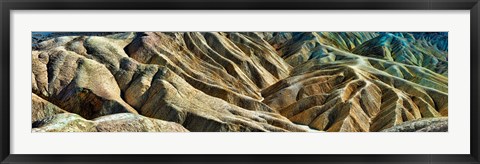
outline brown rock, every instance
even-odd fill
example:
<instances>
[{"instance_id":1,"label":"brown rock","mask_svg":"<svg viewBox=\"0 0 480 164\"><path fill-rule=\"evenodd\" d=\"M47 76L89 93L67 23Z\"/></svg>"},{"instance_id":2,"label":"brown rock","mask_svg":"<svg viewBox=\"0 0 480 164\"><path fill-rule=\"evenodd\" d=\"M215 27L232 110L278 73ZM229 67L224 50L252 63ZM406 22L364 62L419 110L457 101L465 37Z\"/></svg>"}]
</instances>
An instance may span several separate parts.
<instances>
[{"instance_id":1,"label":"brown rock","mask_svg":"<svg viewBox=\"0 0 480 164\"><path fill-rule=\"evenodd\" d=\"M257 32L153 32L137 33L130 32L101 36L72 36L56 37L36 44L32 56L32 104L32 121L36 131L316 131L381 131L411 121L448 116L448 87L446 51L433 45L425 38L416 38L412 35L404 34L389 35L367 32L305 32L301 33ZM447 127L445 123L431 124L415 131L440 131ZM78 114L58 114L66 111Z\"/></svg>"},{"instance_id":2,"label":"brown rock","mask_svg":"<svg viewBox=\"0 0 480 164\"><path fill-rule=\"evenodd\" d=\"M146 117L137 114L129 113L125 113L113 114L105 116L99 117L93 120L87 120L83 118L76 114L70 113L62 113L34 122L32 132L189 132L179 124L174 123Z\"/></svg>"},{"instance_id":3,"label":"brown rock","mask_svg":"<svg viewBox=\"0 0 480 164\"><path fill-rule=\"evenodd\" d=\"M61 113L64 113L67 112L57 106L41 98L35 94L32 93L32 123L39 120Z\"/></svg>"},{"instance_id":4,"label":"brown rock","mask_svg":"<svg viewBox=\"0 0 480 164\"><path fill-rule=\"evenodd\" d=\"M448 132L448 118L444 117L439 117L435 118L428 118L410 121L391 127L387 129L382 130L382 132Z\"/></svg>"},{"instance_id":5,"label":"brown rock","mask_svg":"<svg viewBox=\"0 0 480 164\"><path fill-rule=\"evenodd\" d=\"M63 46L47 50L35 51L32 53L33 59L32 67L37 68L33 73L35 78L33 79L37 85L32 88L32 92L42 97L63 109L70 112L76 113L88 119L110 114L128 112L133 113L137 113L132 107L123 101L120 95L120 90L113 76L105 66L93 60L88 59L73 52L65 50Z\"/></svg>"}]
</instances>

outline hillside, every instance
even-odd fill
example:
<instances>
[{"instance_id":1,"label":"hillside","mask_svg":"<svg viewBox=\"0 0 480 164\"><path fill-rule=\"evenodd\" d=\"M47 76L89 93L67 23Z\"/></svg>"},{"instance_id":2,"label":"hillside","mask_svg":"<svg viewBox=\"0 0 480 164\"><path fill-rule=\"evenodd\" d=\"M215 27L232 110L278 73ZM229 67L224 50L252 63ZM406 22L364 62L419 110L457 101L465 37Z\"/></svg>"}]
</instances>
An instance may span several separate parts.
<instances>
[{"instance_id":1,"label":"hillside","mask_svg":"<svg viewBox=\"0 0 480 164\"><path fill-rule=\"evenodd\" d=\"M320 131L339 132L416 131L447 131L448 103L448 33L423 33L347 32L142 32L104 33L51 33L33 34L32 43L32 132L91 132L138 131L161 132L185 131L200 132L210 131L221 132L265 131L280 132L316 132Z\"/></svg>"}]
</instances>

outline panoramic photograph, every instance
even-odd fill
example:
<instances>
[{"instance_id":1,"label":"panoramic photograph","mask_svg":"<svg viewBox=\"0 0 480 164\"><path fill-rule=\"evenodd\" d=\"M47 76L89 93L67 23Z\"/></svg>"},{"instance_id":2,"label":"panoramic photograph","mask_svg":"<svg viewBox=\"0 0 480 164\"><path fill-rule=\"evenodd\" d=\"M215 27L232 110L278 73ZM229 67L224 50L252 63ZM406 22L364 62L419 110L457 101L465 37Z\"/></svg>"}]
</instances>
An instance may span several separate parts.
<instances>
[{"instance_id":1,"label":"panoramic photograph","mask_svg":"<svg viewBox=\"0 0 480 164\"><path fill-rule=\"evenodd\" d=\"M448 32L281 32L32 32L32 72L31 133L43 132L448 132Z\"/></svg>"}]
</instances>

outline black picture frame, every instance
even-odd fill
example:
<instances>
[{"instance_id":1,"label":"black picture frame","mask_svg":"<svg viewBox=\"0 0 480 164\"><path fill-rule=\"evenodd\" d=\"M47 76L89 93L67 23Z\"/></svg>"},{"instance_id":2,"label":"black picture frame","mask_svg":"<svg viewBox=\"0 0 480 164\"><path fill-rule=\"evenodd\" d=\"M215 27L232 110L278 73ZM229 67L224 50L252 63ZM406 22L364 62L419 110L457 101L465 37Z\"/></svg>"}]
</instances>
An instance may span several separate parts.
<instances>
[{"instance_id":1,"label":"black picture frame","mask_svg":"<svg viewBox=\"0 0 480 164\"><path fill-rule=\"evenodd\" d=\"M480 116L478 110L480 102L479 97L479 58L479 13L480 5L478 0L228 0L108 0L1 0L1 16L0 73L0 129L0 163L149 163L153 162L164 163L287 163L411 163L480 163L479 156L479 120ZM243 155L208 155L204 154L190 155L98 155L94 154L84 155L33 155L11 154L10 149L10 106L10 84L13 83L10 78L11 73L10 52L11 23L10 10L48 10L120 10L175 10L179 9L196 10L202 9L221 10L237 10L242 9L251 10L264 9L268 10L277 9L300 10L345 10L349 9L362 10L470 10L470 62L471 68L470 131L470 154L460 155L447 154L443 155L424 154L392 155L375 155L371 154L355 155Z\"/></svg>"}]
</instances>

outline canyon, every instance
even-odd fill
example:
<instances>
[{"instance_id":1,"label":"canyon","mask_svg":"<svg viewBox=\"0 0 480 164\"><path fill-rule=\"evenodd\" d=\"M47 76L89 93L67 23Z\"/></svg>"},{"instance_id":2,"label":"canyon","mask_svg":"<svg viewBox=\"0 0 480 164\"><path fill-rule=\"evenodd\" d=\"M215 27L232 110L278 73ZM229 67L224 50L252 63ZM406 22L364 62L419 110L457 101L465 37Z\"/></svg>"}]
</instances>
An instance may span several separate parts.
<instances>
[{"instance_id":1,"label":"canyon","mask_svg":"<svg viewBox=\"0 0 480 164\"><path fill-rule=\"evenodd\" d=\"M430 33L424 32L123 32L89 33L49 33L32 38L32 132L443 132L448 131L448 33L434 32Z\"/></svg>"}]
</instances>

